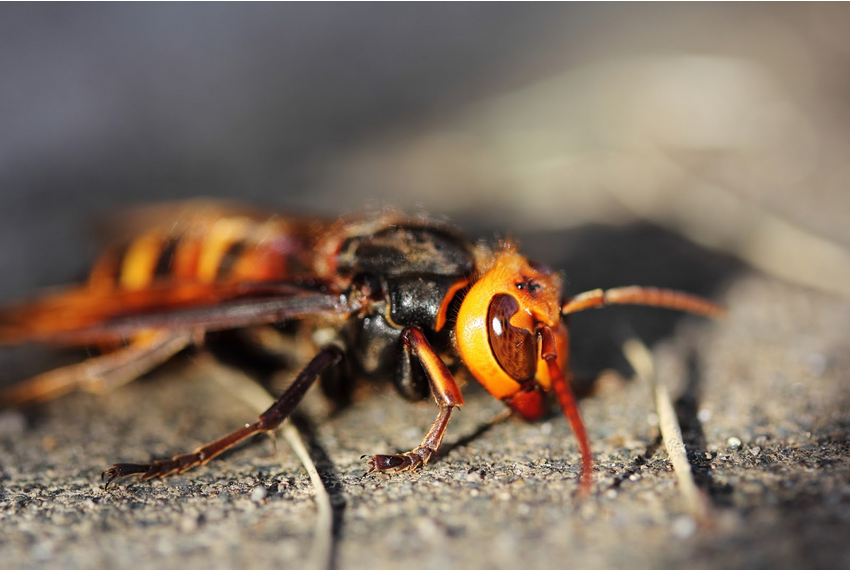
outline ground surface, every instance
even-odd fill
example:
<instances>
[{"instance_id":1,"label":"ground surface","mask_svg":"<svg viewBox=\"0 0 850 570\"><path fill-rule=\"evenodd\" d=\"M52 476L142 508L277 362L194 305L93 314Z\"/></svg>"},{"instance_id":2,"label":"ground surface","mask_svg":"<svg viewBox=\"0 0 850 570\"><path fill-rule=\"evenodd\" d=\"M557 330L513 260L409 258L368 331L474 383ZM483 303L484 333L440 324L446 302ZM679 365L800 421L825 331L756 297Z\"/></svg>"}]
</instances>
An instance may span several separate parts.
<instances>
[{"instance_id":1,"label":"ground surface","mask_svg":"<svg viewBox=\"0 0 850 570\"><path fill-rule=\"evenodd\" d=\"M850 10L839 4L627 5L596 4L399 6L132 4L0 4L0 125L0 302L82 277L95 247L93 217L141 203L202 197L243 201L278 211L340 215L376 203L449 215L484 237L520 232L524 252L566 273L570 291L634 284L675 287L709 296L729 306L728 319L714 323L649 309L609 309L571 317L573 361L581 387L596 386L581 403L596 459L595 491L584 501L576 499L578 455L570 427L556 412L537 425L512 421L481 429L502 407L473 385L464 389L467 405L452 418L443 455L421 472L394 477L366 477L360 454L406 450L417 444L436 414L433 404L412 405L377 389L332 419L312 405L300 422L335 506L332 566L341 570L403 568L771 568L850 568L850 222L850 133L847 109ZM102 398L79 394L23 411L0 411L0 564L3 568L218 569L303 568L311 547L317 510L307 474L281 441L276 455L264 438L185 475L151 483L123 481L105 493L99 474L114 461L144 461L190 450L254 419L253 412L184 360ZM634 380L618 346L633 333L650 345L677 405L696 479L714 511L706 525L689 518L664 451L649 388ZM0 383L11 382L50 364L42 354L0 349ZM709 254L680 235L726 253Z\"/></svg>"},{"instance_id":2,"label":"ground surface","mask_svg":"<svg viewBox=\"0 0 850 570\"><path fill-rule=\"evenodd\" d=\"M715 323L689 318L675 320L648 309L595 312L577 316L571 321L579 375L590 376L607 367L582 405L597 461L593 496L582 501L575 498L578 452L567 423L555 413L537 425L510 420L486 430L482 426L502 408L474 385L466 387L467 405L454 417L446 440L448 452L421 472L398 476L366 476L360 454L408 449L418 442L436 412L432 404L410 405L390 392L372 391L345 412L328 419L315 412L300 421L335 508L334 567L382 569L415 563L420 568L547 568L568 564L583 568L681 567L712 568L837 568L850 566L850 435L850 350L850 301L798 288L676 245L676 239L645 229L637 231L647 240L687 249L681 258L722 273L726 282L714 292L731 309L727 320ZM308 477L282 441L277 453L262 439L200 469L150 484L127 480L104 492L98 475L110 462L142 460L186 451L252 419L252 412L183 362L104 397L74 395L24 412L6 411L0 418L0 555L6 568L166 568L299 567L309 552L316 512ZM615 348L631 329L653 342L661 379L669 385L677 404L697 482L710 498L713 514L709 525L697 525L684 510L665 451L658 446L657 420L648 387L631 379ZM533 249L552 240L530 236L526 242Z\"/></svg>"}]
</instances>

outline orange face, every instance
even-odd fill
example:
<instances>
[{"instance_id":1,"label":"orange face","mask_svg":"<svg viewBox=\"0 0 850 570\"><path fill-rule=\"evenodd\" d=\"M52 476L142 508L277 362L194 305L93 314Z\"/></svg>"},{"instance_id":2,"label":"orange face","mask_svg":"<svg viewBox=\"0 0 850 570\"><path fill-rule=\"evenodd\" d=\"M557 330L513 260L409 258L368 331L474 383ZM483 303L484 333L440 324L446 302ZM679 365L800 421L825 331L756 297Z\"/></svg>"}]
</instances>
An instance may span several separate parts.
<instances>
[{"instance_id":1,"label":"orange face","mask_svg":"<svg viewBox=\"0 0 850 570\"><path fill-rule=\"evenodd\" d=\"M541 326L549 327L555 334L559 366L563 369L567 359L567 332L560 319L561 277L547 268L533 265L512 246L508 245L496 255L493 264L471 288L462 302L457 319L456 337L459 350L465 365L481 384L495 397L501 400L509 400L521 393L533 392L538 388L549 390L551 378L547 366L541 355L538 331Z\"/></svg>"}]
</instances>

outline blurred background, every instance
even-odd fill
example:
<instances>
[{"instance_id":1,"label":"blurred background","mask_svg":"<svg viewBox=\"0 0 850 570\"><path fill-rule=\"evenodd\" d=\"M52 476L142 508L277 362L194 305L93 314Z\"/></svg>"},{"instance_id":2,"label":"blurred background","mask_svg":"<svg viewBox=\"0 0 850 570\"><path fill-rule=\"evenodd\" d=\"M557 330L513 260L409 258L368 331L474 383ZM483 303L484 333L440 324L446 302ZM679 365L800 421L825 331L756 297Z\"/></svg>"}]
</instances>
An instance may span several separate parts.
<instances>
[{"instance_id":1,"label":"blurred background","mask_svg":"<svg viewBox=\"0 0 850 570\"><path fill-rule=\"evenodd\" d=\"M512 234L538 244L543 260L556 265L573 260L546 252L567 246L588 258L572 274L582 274L608 259L593 244L608 242L618 264L634 261L627 245L656 252L656 266L683 247L640 240L661 230L778 276L834 292L849 292L850 183L850 9L845 5L629 5L596 3L544 5L297 5L1 5L0 26L0 298L79 277L96 248L89 236L92 221L133 204L205 196L246 202L286 212L332 216L384 204L450 215L481 235ZM611 275L612 285L643 276ZM609 280L601 273L590 286Z\"/></svg>"}]
</instances>

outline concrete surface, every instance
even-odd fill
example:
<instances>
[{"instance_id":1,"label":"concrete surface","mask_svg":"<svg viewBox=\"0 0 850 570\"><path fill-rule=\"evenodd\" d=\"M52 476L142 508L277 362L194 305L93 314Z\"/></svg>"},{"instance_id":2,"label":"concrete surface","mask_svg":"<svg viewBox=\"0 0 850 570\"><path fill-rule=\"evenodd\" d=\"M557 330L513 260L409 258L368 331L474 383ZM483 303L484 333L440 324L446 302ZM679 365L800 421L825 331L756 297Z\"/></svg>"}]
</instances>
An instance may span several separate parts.
<instances>
[{"instance_id":1,"label":"concrete surface","mask_svg":"<svg viewBox=\"0 0 850 570\"><path fill-rule=\"evenodd\" d=\"M344 213L374 201L449 214L477 236L519 235L528 254L565 272L571 291L636 283L676 287L711 296L729 306L729 318L715 323L649 309L617 308L572 316L573 358L597 466L594 495L582 501L575 497L578 455L569 426L556 412L538 425L512 421L482 429L502 407L473 385L465 387L467 405L451 419L444 455L421 472L395 477L365 477L361 454L410 449L436 415L433 404L411 405L380 389L366 390L351 409L327 418L315 397L299 421L332 496L335 513L332 566L340 569L431 568L850 568L850 300L844 292L850 271L848 77L850 11L845 4L426 6L346 5L94 5L0 4L0 299L81 278L96 244L85 240L93 216L141 202L208 196L246 201L286 212ZM106 397L75 395L27 410L0 412L0 565L4 568L302 568L310 549L316 510L306 474L282 441L276 455L264 438L180 477L149 483L126 481L105 492L98 477L113 461L139 461L183 452L252 420L254 414L183 359ZM711 524L697 526L683 506L659 438L649 388L633 380L618 347L632 333L649 344L677 405L697 483L711 499ZM62 359L36 350L1 350L0 383L12 382ZM750 240L762 227L781 228L778 239ZM819 259L823 274L806 269Z\"/></svg>"},{"instance_id":2,"label":"concrete surface","mask_svg":"<svg viewBox=\"0 0 850 570\"><path fill-rule=\"evenodd\" d=\"M327 419L316 402L300 423L331 494L335 510L334 567L380 569L412 564L422 568L548 568L566 565L584 568L841 568L850 564L850 462L848 458L850 301L805 290L738 268L718 297L731 309L727 320L712 323L693 318L675 319L649 309L595 311L572 319L573 336L595 338L602 353L614 354L624 331L654 324L660 332L654 346L661 378L675 395L698 485L708 494L714 513L710 526L698 526L683 508L663 447L659 448L657 422L648 387L612 369L602 373L582 407L596 457L595 488L588 500L575 498L578 454L567 423L555 412L539 425L509 420L488 430L482 427L502 407L475 386L467 386L467 406L454 417L446 441L447 453L423 471L405 476L364 476L363 453L408 449L418 442L436 412L432 404L410 405L385 390L370 390L352 408ZM282 442L276 455L264 439L181 476L150 483L123 481L106 493L98 477L111 461L132 461L182 452L251 420L252 412L197 373L188 359L102 398L79 394L23 412L6 411L0 418L2 485L0 497L0 554L7 568L71 568L300 567L309 550L315 514L309 479ZM576 366L590 376L597 360L576 352ZM705 255L699 262L716 267L730 266L729 261Z\"/></svg>"}]
</instances>

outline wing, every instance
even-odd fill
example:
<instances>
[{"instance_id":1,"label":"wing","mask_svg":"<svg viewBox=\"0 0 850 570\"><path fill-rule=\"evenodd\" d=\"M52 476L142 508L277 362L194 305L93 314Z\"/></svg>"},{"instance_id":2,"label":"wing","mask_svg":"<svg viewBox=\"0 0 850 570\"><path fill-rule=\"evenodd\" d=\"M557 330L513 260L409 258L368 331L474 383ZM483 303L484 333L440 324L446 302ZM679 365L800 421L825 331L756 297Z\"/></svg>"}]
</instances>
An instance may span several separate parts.
<instances>
[{"instance_id":1,"label":"wing","mask_svg":"<svg viewBox=\"0 0 850 570\"><path fill-rule=\"evenodd\" d=\"M312 218L293 216L283 212L271 211L236 202L202 198L141 204L111 212L108 216L91 219L90 230L91 236L104 245L128 242L154 229L162 229L174 234L188 234L207 233L211 224L218 220L238 218L260 223L275 219L301 226L326 222Z\"/></svg>"},{"instance_id":2,"label":"wing","mask_svg":"<svg viewBox=\"0 0 850 570\"><path fill-rule=\"evenodd\" d=\"M310 280L306 282L272 281L268 282L172 283L156 283L142 290L96 290L83 286L50 292L31 301L0 309L0 343L46 342L71 345L82 345L112 341L146 330L161 330L214 331L298 319L320 314L343 317L356 309L346 296L325 283Z\"/></svg>"}]
</instances>

